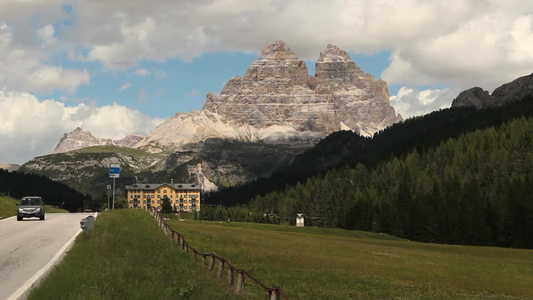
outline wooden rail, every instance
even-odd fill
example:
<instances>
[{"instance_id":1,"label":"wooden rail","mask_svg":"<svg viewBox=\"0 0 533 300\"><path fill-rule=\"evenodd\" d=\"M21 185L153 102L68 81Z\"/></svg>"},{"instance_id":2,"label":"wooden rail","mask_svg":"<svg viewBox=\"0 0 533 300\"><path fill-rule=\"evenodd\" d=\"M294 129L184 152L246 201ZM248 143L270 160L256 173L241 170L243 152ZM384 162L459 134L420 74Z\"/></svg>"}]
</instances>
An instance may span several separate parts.
<instances>
[{"instance_id":1,"label":"wooden rail","mask_svg":"<svg viewBox=\"0 0 533 300\"><path fill-rule=\"evenodd\" d=\"M240 293L244 288L246 280L250 280L264 290L269 295L271 300L278 300L282 297L284 299L289 299L289 298L280 287L273 286L269 287L260 282L260 281L244 270L238 269L227 261L227 260L213 253L201 253L188 244L184 236L177 231L171 228L163 219L159 211L152 207L149 211L155 218L161 230L184 251L188 253L193 252L196 260L200 257L202 257L203 262L209 271L214 271L218 259L218 266L217 277L219 280L223 280L224 271L227 271L227 282L228 286L235 284L234 279L235 274L237 274L237 282L235 286L235 292Z\"/></svg>"}]
</instances>

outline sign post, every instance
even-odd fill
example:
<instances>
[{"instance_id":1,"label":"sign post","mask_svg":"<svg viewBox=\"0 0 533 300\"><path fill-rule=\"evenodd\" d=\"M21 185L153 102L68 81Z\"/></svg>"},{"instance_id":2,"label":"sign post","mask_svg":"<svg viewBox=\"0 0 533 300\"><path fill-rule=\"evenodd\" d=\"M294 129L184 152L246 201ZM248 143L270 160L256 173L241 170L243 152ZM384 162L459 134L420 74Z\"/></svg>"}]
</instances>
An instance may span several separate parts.
<instances>
[{"instance_id":1,"label":"sign post","mask_svg":"<svg viewBox=\"0 0 533 300\"><path fill-rule=\"evenodd\" d=\"M118 163L110 163L109 173L109 177L112 178L113 178L113 184L112 193L113 191L112 198L112 209L114 209L115 197L115 179L120 177L120 164Z\"/></svg>"},{"instance_id":2,"label":"sign post","mask_svg":"<svg viewBox=\"0 0 533 300\"><path fill-rule=\"evenodd\" d=\"M112 191L112 187L111 185L107 185L107 205L108 203L107 209L110 209L111 207L110 199Z\"/></svg>"}]
</instances>

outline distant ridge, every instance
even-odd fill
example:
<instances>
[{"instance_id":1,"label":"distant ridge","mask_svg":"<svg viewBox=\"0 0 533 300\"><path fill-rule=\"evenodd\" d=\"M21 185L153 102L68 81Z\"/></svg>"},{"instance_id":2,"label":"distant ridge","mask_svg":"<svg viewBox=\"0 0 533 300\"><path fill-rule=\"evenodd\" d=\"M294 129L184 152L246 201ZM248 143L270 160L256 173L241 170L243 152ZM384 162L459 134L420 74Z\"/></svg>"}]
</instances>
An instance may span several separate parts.
<instances>
[{"instance_id":1,"label":"distant ridge","mask_svg":"<svg viewBox=\"0 0 533 300\"><path fill-rule=\"evenodd\" d=\"M471 106L479 109L481 108L502 106L522 99L527 96L533 95L533 72L532 74L518 78L495 89L491 95L486 91L479 87L474 87L460 93L452 102L452 107Z\"/></svg>"}]
</instances>

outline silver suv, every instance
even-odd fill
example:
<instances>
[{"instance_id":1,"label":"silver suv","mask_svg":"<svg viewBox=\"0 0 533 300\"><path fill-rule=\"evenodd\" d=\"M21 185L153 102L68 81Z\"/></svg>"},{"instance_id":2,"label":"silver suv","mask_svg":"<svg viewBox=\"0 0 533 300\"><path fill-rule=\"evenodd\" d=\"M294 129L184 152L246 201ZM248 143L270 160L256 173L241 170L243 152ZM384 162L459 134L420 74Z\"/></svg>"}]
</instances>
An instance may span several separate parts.
<instances>
[{"instance_id":1,"label":"silver suv","mask_svg":"<svg viewBox=\"0 0 533 300\"><path fill-rule=\"evenodd\" d=\"M25 216L26 218L33 217L37 217L41 220L45 220L45 211L42 199L38 196L25 196L27 197L22 197L20 203L18 204L17 219L20 222Z\"/></svg>"}]
</instances>

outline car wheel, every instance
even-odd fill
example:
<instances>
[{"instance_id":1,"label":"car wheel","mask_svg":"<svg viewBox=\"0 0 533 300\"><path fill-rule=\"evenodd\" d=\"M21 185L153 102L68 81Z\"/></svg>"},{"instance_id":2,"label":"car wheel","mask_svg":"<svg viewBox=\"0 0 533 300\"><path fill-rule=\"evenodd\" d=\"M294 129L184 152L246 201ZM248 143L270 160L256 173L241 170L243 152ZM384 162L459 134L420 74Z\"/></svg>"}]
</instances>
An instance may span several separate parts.
<instances>
[{"instance_id":1,"label":"car wheel","mask_svg":"<svg viewBox=\"0 0 533 300\"><path fill-rule=\"evenodd\" d=\"M44 220L45 219L45 215L43 214L44 215L40 216L40 220Z\"/></svg>"},{"instance_id":2,"label":"car wheel","mask_svg":"<svg viewBox=\"0 0 533 300\"><path fill-rule=\"evenodd\" d=\"M17 221L21 221L23 218L18 216L17 217Z\"/></svg>"}]
</instances>

